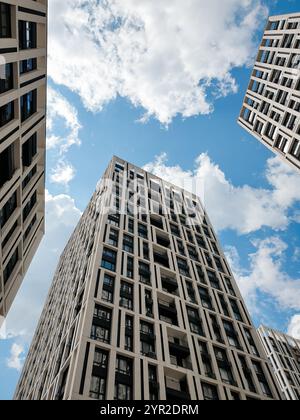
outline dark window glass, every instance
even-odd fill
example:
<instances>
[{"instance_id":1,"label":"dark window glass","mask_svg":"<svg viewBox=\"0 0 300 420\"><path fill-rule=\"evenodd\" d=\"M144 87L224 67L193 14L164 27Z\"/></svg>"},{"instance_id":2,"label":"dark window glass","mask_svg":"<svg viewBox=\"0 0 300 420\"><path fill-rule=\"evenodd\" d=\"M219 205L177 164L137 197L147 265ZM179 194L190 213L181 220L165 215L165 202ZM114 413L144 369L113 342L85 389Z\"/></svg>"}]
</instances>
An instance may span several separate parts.
<instances>
[{"instance_id":1,"label":"dark window glass","mask_svg":"<svg viewBox=\"0 0 300 420\"><path fill-rule=\"evenodd\" d=\"M21 121L23 122L25 121L33 115L37 110L37 92L38 91L34 90L22 96L20 100Z\"/></svg>"},{"instance_id":2,"label":"dark window glass","mask_svg":"<svg viewBox=\"0 0 300 420\"><path fill-rule=\"evenodd\" d=\"M212 310L213 308L212 300L209 292L208 289L201 287L199 287L199 292L202 305L204 308Z\"/></svg>"},{"instance_id":3,"label":"dark window glass","mask_svg":"<svg viewBox=\"0 0 300 420\"><path fill-rule=\"evenodd\" d=\"M0 2L0 38L11 38L11 6L2 2Z\"/></svg>"},{"instance_id":4,"label":"dark window glass","mask_svg":"<svg viewBox=\"0 0 300 420\"><path fill-rule=\"evenodd\" d=\"M9 241L12 236L17 228L18 226L18 222L16 221L6 236L2 242L2 249L4 249L4 248Z\"/></svg>"},{"instance_id":5,"label":"dark window glass","mask_svg":"<svg viewBox=\"0 0 300 420\"><path fill-rule=\"evenodd\" d=\"M1 153L0 154L0 187L1 187L8 181L12 178L15 171L14 156L14 144L13 144L8 147Z\"/></svg>"},{"instance_id":6,"label":"dark window glass","mask_svg":"<svg viewBox=\"0 0 300 420\"><path fill-rule=\"evenodd\" d=\"M133 289L134 291L133 285L124 281L121 282L120 295L120 306L125 308L129 310L133 310Z\"/></svg>"},{"instance_id":7,"label":"dark window glass","mask_svg":"<svg viewBox=\"0 0 300 420\"><path fill-rule=\"evenodd\" d=\"M133 279L134 275L134 261L133 257L128 257L127 260L127 277Z\"/></svg>"},{"instance_id":8,"label":"dark window glass","mask_svg":"<svg viewBox=\"0 0 300 420\"><path fill-rule=\"evenodd\" d=\"M14 119L14 102L11 102L1 107L0 108L0 127L2 127L4 126Z\"/></svg>"},{"instance_id":9,"label":"dark window glass","mask_svg":"<svg viewBox=\"0 0 300 420\"><path fill-rule=\"evenodd\" d=\"M145 284L150 284L151 282L151 274L150 267L148 264L141 262L139 262L139 281Z\"/></svg>"},{"instance_id":10,"label":"dark window glass","mask_svg":"<svg viewBox=\"0 0 300 420\"><path fill-rule=\"evenodd\" d=\"M145 239L149 238L148 237L148 231L147 226L143 225L144 224L139 224L138 227L138 232L139 236Z\"/></svg>"},{"instance_id":11,"label":"dark window glass","mask_svg":"<svg viewBox=\"0 0 300 420\"><path fill-rule=\"evenodd\" d=\"M4 270L3 273L4 284L6 284L7 283L17 264L19 257L19 252L18 247L13 254L7 265Z\"/></svg>"},{"instance_id":12,"label":"dark window glass","mask_svg":"<svg viewBox=\"0 0 300 420\"><path fill-rule=\"evenodd\" d=\"M13 80L13 64L11 63L5 65L5 77L4 79L0 79L0 94L1 94L10 90L13 89L14 85Z\"/></svg>"},{"instance_id":13,"label":"dark window glass","mask_svg":"<svg viewBox=\"0 0 300 420\"><path fill-rule=\"evenodd\" d=\"M181 258L177 257L177 262L179 271L183 276L190 277L190 273L187 261Z\"/></svg>"},{"instance_id":14,"label":"dark window glass","mask_svg":"<svg viewBox=\"0 0 300 420\"><path fill-rule=\"evenodd\" d=\"M123 242L123 249L125 252L132 253L134 252L134 241L133 237L132 237L128 235L124 235Z\"/></svg>"},{"instance_id":15,"label":"dark window glass","mask_svg":"<svg viewBox=\"0 0 300 420\"><path fill-rule=\"evenodd\" d=\"M202 383L202 388L204 399L205 400L219 400L218 391L216 387L212 385L204 383Z\"/></svg>"},{"instance_id":16,"label":"dark window glass","mask_svg":"<svg viewBox=\"0 0 300 420\"><path fill-rule=\"evenodd\" d=\"M112 229L111 229L109 237L109 244L115 247L118 247L118 242L119 234L118 230Z\"/></svg>"},{"instance_id":17,"label":"dark window glass","mask_svg":"<svg viewBox=\"0 0 300 420\"><path fill-rule=\"evenodd\" d=\"M132 386L127 384L119 383L117 382L115 385L115 400L132 400Z\"/></svg>"},{"instance_id":18,"label":"dark window glass","mask_svg":"<svg viewBox=\"0 0 300 420\"><path fill-rule=\"evenodd\" d=\"M35 214L31 221L26 230L25 231L24 236L24 240L26 240L30 233L37 220L37 216Z\"/></svg>"},{"instance_id":19,"label":"dark window glass","mask_svg":"<svg viewBox=\"0 0 300 420\"><path fill-rule=\"evenodd\" d=\"M2 229L6 223L17 207L17 193L15 192L0 211L0 225Z\"/></svg>"},{"instance_id":20,"label":"dark window glass","mask_svg":"<svg viewBox=\"0 0 300 420\"><path fill-rule=\"evenodd\" d=\"M37 171L37 166L36 164L24 179L22 183L22 189L26 189L25 188L30 182L35 175L36 175Z\"/></svg>"},{"instance_id":21,"label":"dark window glass","mask_svg":"<svg viewBox=\"0 0 300 420\"><path fill-rule=\"evenodd\" d=\"M105 400L106 386L106 379L96 376L93 375L91 379L90 395L90 399L91 398L98 400Z\"/></svg>"},{"instance_id":22,"label":"dark window glass","mask_svg":"<svg viewBox=\"0 0 300 420\"><path fill-rule=\"evenodd\" d=\"M34 22L23 21L19 21L19 46L21 50L28 49L32 49L37 47L37 24Z\"/></svg>"},{"instance_id":23,"label":"dark window glass","mask_svg":"<svg viewBox=\"0 0 300 420\"><path fill-rule=\"evenodd\" d=\"M108 216L108 223L116 227L119 227L120 223L120 215L118 214L112 214Z\"/></svg>"},{"instance_id":24,"label":"dark window glass","mask_svg":"<svg viewBox=\"0 0 300 420\"><path fill-rule=\"evenodd\" d=\"M91 338L94 340L110 344L110 332L112 315L112 311L106 308L96 305L94 310L93 325L92 323Z\"/></svg>"},{"instance_id":25,"label":"dark window glass","mask_svg":"<svg viewBox=\"0 0 300 420\"><path fill-rule=\"evenodd\" d=\"M116 264L117 256L117 252L107 248L104 248L101 266L103 268L112 271L116 272Z\"/></svg>"},{"instance_id":26,"label":"dark window glass","mask_svg":"<svg viewBox=\"0 0 300 420\"><path fill-rule=\"evenodd\" d=\"M93 367L90 390L90 398L98 400L105 400L106 390L107 369L108 365L108 353L102 350L96 348L94 356Z\"/></svg>"},{"instance_id":27,"label":"dark window glass","mask_svg":"<svg viewBox=\"0 0 300 420\"><path fill-rule=\"evenodd\" d=\"M23 144L22 149L22 158L23 166L28 168L31 164L34 157L36 156L37 152L37 133L35 133Z\"/></svg>"},{"instance_id":28,"label":"dark window glass","mask_svg":"<svg viewBox=\"0 0 300 420\"><path fill-rule=\"evenodd\" d=\"M30 72L37 69L37 60L36 58L32 58L30 59L22 60L20 63L20 74L22 74Z\"/></svg>"},{"instance_id":29,"label":"dark window glass","mask_svg":"<svg viewBox=\"0 0 300 420\"><path fill-rule=\"evenodd\" d=\"M23 222L25 221L31 212L31 211L35 205L37 201L37 195L36 191L35 191L25 206L23 210Z\"/></svg>"}]
</instances>

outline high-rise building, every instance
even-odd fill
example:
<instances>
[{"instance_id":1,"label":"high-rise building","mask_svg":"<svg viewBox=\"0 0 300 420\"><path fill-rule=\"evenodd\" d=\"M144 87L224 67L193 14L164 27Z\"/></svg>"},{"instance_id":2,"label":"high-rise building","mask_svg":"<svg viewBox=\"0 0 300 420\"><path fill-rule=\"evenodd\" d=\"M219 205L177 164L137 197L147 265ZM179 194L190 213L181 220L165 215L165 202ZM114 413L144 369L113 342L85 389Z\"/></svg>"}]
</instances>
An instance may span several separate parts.
<instances>
[{"instance_id":1,"label":"high-rise building","mask_svg":"<svg viewBox=\"0 0 300 420\"><path fill-rule=\"evenodd\" d=\"M15 394L15 399L32 400L46 399L151 400L226 400L279 399L280 395L256 332L211 224L197 196L189 193L120 159L114 157L62 255Z\"/></svg>"},{"instance_id":2,"label":"high-rise building","mask_svg":"<svg viewBox=\"0 0 300 420\"><path fill-rule=\"evenodd\" d=\"M300 400L300 341L278 331L262 326L258 329L258 333L268 358L270 362L281 390L287 400Z\"/></svg>"},{"instance_id":3,"label":"high-rise building","mask_svg":"<svg viewBox=\"0 0 300 420\"><path fill-rule=\"evenodd\" d=\"M300 13L270 17L263 38L254 67L238 123L266 146L296 169L300 171L300 50Z\"/></svg>"},{"instance_id":4,"label":"high-rise building","mask_svg":"<svg viewBox=\"0 0 300 420\"><path fill-rule=\"evenodd\" d=\"M6 315L19 288L44 233L44 175L46 115L46 51L47 29L47 0L36 1L30 0L10 0L0 2L0 318Z\"/></svg>"}]
</instances>

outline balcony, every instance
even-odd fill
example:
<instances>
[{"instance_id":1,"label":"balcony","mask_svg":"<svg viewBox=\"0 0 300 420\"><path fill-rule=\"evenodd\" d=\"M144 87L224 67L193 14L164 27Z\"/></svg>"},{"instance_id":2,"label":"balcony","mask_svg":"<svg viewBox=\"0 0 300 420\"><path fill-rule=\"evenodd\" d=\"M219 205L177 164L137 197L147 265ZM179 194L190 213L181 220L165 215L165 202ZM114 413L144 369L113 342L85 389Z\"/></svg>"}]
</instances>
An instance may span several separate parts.
<instances>
[{"instance_id":1,"label":"balcony","mask_svg":"<svg viewBox=\"0 0 300 420\"><path fill-rule=\"evenodd\" d=\"M154 251L154 262L166 268L170 268L169 262L169 258L167 253L161 253L156 251L155 253Z\"/></svg>"},{"instance_id":2,"label":"balcony","mask_svg":"<svg viewBox=\"0 0 300 420\"><path fill-rule=\"evenodd\" d=\"M164 290L169 293L178 295L178 284L176 279L168 277L163 277L161 278L162 286L163 290Z\"/></svg>"},{"instance_id":3,"label":"balcony","mask_svg":"<svg viewBox=\"0 0 300 420\"><path fill-rule=\"evenodd\" d=\"M174 302L172 303L159 299L158 304L160 309L165 310L168 312L173 313L171 314L176 314L177 312L176 306Z\"/></svg>"},{"instance_id":4,"label":"balcony","mask_svg":"<svg viewBox=\"0 0 300 420\"><path fill-rule=\"evenodd\" d=\"M166 386L166 392L167 400L186 401L191 399L190 396L188 389L188 386L185 378L181 380L173 378L174 377L167 377L165 378Z\"/></svg>"},{"instance_id":5,"label":"balcony","mask_svg":"<svg viewBox=\"0 0 300 420\"><path fill-rule=\"evenodd\" d=\"M144 356L152 359L155 360L157 359L156 353L152 352L142 352L143 357Z\"/></svg>"},{"instance_id":6,"label":"balcony","mask_svg":"<svg viewBox=\"0 0 300 420\"><path fill-rule=\"evenodd\" d=\"M183 341L178 342L170 341L169 342L169 346L170 354L176 356L180 356L184 358L185 358L190 356L190 352L188 344Z\"/></svg>"},{"instance_id":7,"label":"balcony","mask_svg":"<svg viewBox=\"0 0 300 420\"><path fill-rule=\"evenodd\" d=\"M157 235L157 243L161 246L165 248L170 248L170 241L168 237L162 236L161 235Z\"/></svg>"},{"instance_id":8,"label":"balcony","mask_svg":"<svg viewBox=\"0 0 300 420\"><path fill-rule=\"evenodd\" d=\"M151 225L160 229L163 230L164 226L163 228L163 223L161 219L162 218L151 216Z\"/></svg>"},{"instance_id":9,"label":"balcony","mask_svg":"<svg viewBox=\"0 0 300 420\"><path fill-rule=\"evenodd\" d=\"M154 332L147 331L141 330L140 331L140 337L141 341L149 343L151 343L155 342L155 336Z\"/></svg>"},{"instance_id":10,"label":"balcony","mask_svg":"<svg viewBox=\"0 0 300 420\"><path fill-rule=\"evenodd\" d=\"M189 370L193 370L193 368L191 363L189 360L181 359L175 356L171 355L170 360L171 358L171 364L176 367L179 368L187 369Z\"/></svg>"},{"instance_id":11,"label":"balcony","mask_svg":"<svg viewBox=\"0 0 300 420\"><path fill-rule=\"evenodd\" d=\"M177 310L176 306L174 302L172 303L166 301L160 300L159 299L158 304L159 314L160 320L170 324L173 325L177 326L178 324L177 314Z\"/></svg>"}]
</instances>

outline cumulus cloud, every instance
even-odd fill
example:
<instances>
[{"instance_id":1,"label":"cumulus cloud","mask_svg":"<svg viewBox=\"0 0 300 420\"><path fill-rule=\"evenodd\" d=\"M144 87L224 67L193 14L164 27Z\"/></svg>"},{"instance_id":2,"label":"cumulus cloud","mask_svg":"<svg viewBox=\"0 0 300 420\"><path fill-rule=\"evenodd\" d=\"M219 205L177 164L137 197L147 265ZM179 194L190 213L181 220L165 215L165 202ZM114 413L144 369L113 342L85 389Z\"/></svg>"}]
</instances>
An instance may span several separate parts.
<instances>
[{"instance_id":1,"label":"cumulus cloud","mask_svg":"<svg viewBox=\"0 0 300 420\"><path fill-rule=\"evenodd\" d=\"M145 169L165 179L200 195L205 206L217 230L231 229L241 234L247 234L258 230L264 227L269 227L276 230L285 230L293 218L291 213L294 205L300 201L300 176L277 157L267 160L266 178L270 185L269 189L255 188L248 185L236 187L227 179L225 174L219 166L212 162L208 154L201 154L196 160L194 170L184 170L179 166L170 166L167 162L167 155L162 154L153 161L145 165Z\"/></svg>"},{"instance_id":2,"label":"cumulus cloud","mask_svg":"<svg viewBox=\"0 0 300 420\"><path fill-rule=\"evenodd\" d=\"M50 181L53 183L60 184L66 186L74 179L76 171L72 164L64 160L60 160L54 168L52 168L50 176Z\"/></svg>"},{"instance_id":3,"label":"cumulus cloud","mask_svg":"<svg viewBox=\"0 0 300 420\"><path fill-rule=\"evenodd\" d=\"M10 357L7 360L7 365L9 368L14 369L18 371L21 371L24 361L24 356L23 358L24 352L24 348L23 346L13 342L10 353Z\"/></svg>"},{"instance_id":4,"label":"cumulus cloud","mask_svg":"<svg viewBox=\"0 0 300 420\"><path fill-rule=\"evenodd\" d=\"M0 338L9 338L18 336L22 338L26 344L30 341L41 312L46 297L60 256L81 215L80 211L76 206L75 202L69 195L52 195L46 191L46 234L41 244L25 277L20 290L7 317L5 324L5 334L0 335Z\"/></svg>"},{"instance_id":5,"label":"cumulus cloud","mask_svg":"<svg viewBox=\"0 0 300 420\"><path fill-rule=\"evenodd\" d=\"M50 175L50 181L53 183L60 184L66 187L75 178L75 169L71 163L67 159L67 154L70 148L75 145L80 147L81 141L79 137L79 133L82 127L79 121L77 110L61 93L49 86L47 100L48 104L47 113L47 149L55 154L56 165L52 169Z\"/></svg>"},{"instance_id":6,"label":"cumulus cloud","mask_svg":"<svg viewBox=\"0 0 300 420\"><path fill-rule=\"evenodd\" d=\"M289 324L288 330L288 334L297 339L300 339L300 314L299 316L298 314L293 316Z\"/></svg>"},{"instance_id":7,"label":"cumulus cloud","mask_svg":"<svg viewBox=\"0 0 300 420\"><path fill-rule=\"evenodd\" d=\"M288 245L277 236L273 236L262 240L253 241L253 245L257 250L249 256L250 266L249 271L241 268L238 254L235 248L229 248L227 255L229 261L234 272L241 291L251 307L253 308L257 299L257 293L261 292L272 298L272 300L278 305L280 309L293 310L300 310L300 279L293 278L286 273L283 268L286 260L286 253L288 249Z\"/></svg>"},{"instance_id":8,"label":"cumulus cloud","mask_svg":"<svg viewBox=\"0 0 300 420\"><path fill-rule=\"evenodd\" d=\"M296 247L293 253L293 257L292 258L293 262L296 262L300 261L300 247Z\"/></svg>"},{"instance_id":9,"label":"cumulus cloud","mask_svg":"<svg viewBox=\"0 0 300 420\"><path fill-rule=\"evenodd\" d=\"M78 118L78 113L75 107L62 95L56 90L51 87L48 87L47 98L47 127L49 134L47 140L47 149L51 149L58 148L61 154L67 152L70 147L74 145L80 146L81 142L79 136L80 129L82 128ZM65 133L61 136L55 135L55 129L58 124L63 125Z\"/></svg>"},{"instance_id":10,"label":"cumulus cloud","mask_svg":"<svg viewBox=\"0 0 300 420\"><path fill-rule=\"evenodd\" d=\"M213 98L236 92L237 86L232 73L233 69L247 64L255 52L255 32L265 19L268 12L260 0L212 0L208 2L203 0L172 0L161 0L157 2L150 0L64 0L52 0L49 4L49 74L56 83L64 85L80 95L85 106L91 111L100 111L104 105L119 95L127 99L135 106L141 106L144 110L143 121L152 116L167 125L177 114L185 117L210 113L213 108Z\"/></svg>"}]
</instances>

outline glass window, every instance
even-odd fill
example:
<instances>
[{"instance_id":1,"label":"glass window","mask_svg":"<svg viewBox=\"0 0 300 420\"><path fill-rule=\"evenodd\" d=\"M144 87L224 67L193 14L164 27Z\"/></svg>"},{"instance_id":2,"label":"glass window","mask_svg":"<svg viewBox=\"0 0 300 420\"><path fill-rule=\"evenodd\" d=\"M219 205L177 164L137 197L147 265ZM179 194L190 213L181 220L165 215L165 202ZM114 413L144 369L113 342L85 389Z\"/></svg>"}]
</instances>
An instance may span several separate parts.
<instances>
[{"instance_id":1,"label":"glass window","mask_svg":"<svg viewBox=\"0 0 300 420\"><path fill-rule=\"evenodd\" d=\"M8 181L12 178L15 172L15 166L14 153L15 149L14 144L13 144L8 147L1 153L0 154L0 187L1 187Z\"/></svg>"},{"instance_id":2,"label":"glass window","mask_svg":"<svg viewBox=\"0 0 300 420\"><path fill-rule=\"evenodd\" d=\"M23 122L32 116L37 110L37 90L34 90L22 96L20 102L21 117L21 121Z\"/></svg>"},{"instance_id":3,"label":"glass window","mask_svg":"<svg viewBox=\"0 0 300 420\"><path fill-rule=\"evenodd\" d=\"M21 50L28 49L32 49L37 47L37 24L34 22L23 21L19 21L19 46Z\"/></svg>"},{"instance_id":4,"label":"glass window","mask_svg":"<svg viewBox=\"0 0 300 420\"><path fill-rule=\"evenodd\" d=\"M205 400L219 400L218 392L216 387L212 385L204 383L202 383L202 388L204 399Z\"/></svg>"},{"instance_id":5,"label":"glass window","mask_svg":"<svg viewBox=\"0 0 300 420\"><path fill-rule=\"evenodd\" d=\"M0 127L3 127L14 119L14 102L11 102L1 107L0 108Z\"/></svg>"},{"instance_id":6,"label":"glass window","mask_svg":"<svg viewBox=\"0 0 300 420\"><path fill-rule=\"evenodd\" d=\"M92 398L98 400L105 400L106 388L106 379L95 376L92 376L91 381L90 394L90 398Z\"/></svg>"},{"instance_id":7,"label":"glass window","mask_svg":"<svg viewBox=\"0 0 300 420\"><path fill-rule=\"evenodd\" d=\"M4 285L7 283L15 268L18 262L19 258L19 252L18 247L13 254L5 268L4 267L3 273Z\"/></svg>"},{"instance_id":8,"label":"glass window","mask_svg":"<svg viewBox=\"0 0 300 420\"><path fill-rule=\"evenodd\" d=\"M116 227L119 227L120 223L120 215L116 214L110 214L108 217L108 223Z\"/></svg>"},{"instance_id":9,"label":"glass window","mask_svg":"<svg viewBox=\"0 0 300 420\"><path fill-rule=\"evenodd\" d=\"M148 239L148 229L146 225L140 224L138 226L138 232L139 236L145 239Z\"/></svg>"},{"instance_id":10,"label":"glass window","mask_svg":"<svg viewBox=\"0 0 300 420\"><path fill-rule=\"evenodd\" d=\"M13 74L13 64L11 63L5 65L5 77L4 79L0 79L0 94L3 93L4 93L12 89L13 89L14 85Z\"/></svg>"},{"instance_id":11,"label":"glass window","mask_svg":"<svg viewBox=\"0 0 300 420\"><path fill-rule=\"evenodd\" d=\"M109 237L109 244L115 247L118 247L118 242L119 232L115 229L111 229Z\"/></svg>"},{"instance_id":12,"label":"glass window","mask_svg":"<svg viewBox=\"0 0 300 420\"><path fill-rule=\"evenodd\" d=\"M8 4L1 2L0 5L0 38L11 38L11 6Z\"/></svg>"},{"instance_id":13,"label":"glass window","mask_svg":"<svg viewBox=\"0 0 300 420\"><path fill-rule=\"evenodd\" d=\"M24 167L28 167L32 164L32 160L33 160L37 153L37 133L35 133L23 144L22 149L22 162Z\"/></svg>"},{"instance_id":14,"label":"glass window","mask_svg":"<svg viewBox=\"0 0 300 420\"><path fill-rule=\"evenodd\" d=\"M123 375L130 376L132 373L132 361L129 359L118 356L116 360L116 372L121 374Z\"/></svg>"},{"instance_id":15,"label":"glass window","mask_svg":"<svg viewBox=\"0 0 300 420\"><path fill-rule=\"evenodd\" d=\"M116 383L115 388L115 400L132 400L132 386L123 384L121 383Z\"/></svg>"},{"instance_id":16,"label":"glass window","mask_svg":"<svg viewBox=\"0 0 300 420\"><path fill-rule=\"evenodd\" d=\"M97 341L102 342L109 344L110 342L110 333L109 329L100 326L94 325L92 327L91 337L92 339Z\"/></svg>"},{"instance_id":17,"label":"glass window","mask_svg":"<svg viewBox=\"0 0 300 420\"><path fill-rule=\"evenodd\" d=\"M134 275L134 261L133 257L129 257L128 255L127 262L127 276L128 278L133 279Z\"/></svg>"},{"instance_id":18,"label":"glass window","mask_svg":"<svg viewBox=\"0 0 300 420\"><path fill-rule=\"evenodd\" d=\"M117 256L117 252L107 248L104 248L101 266L103 268L112 271L116 272L116 264Z\"/></svg>"},{"instance_id":19,"label":"glass window","mask_svg":"<svg viewBox=\"0 0 300 420\"><path fill-rule=\"evenodd\" d=\"M130 236L125 234L123 240L123 249L125 252L132 253L133 255L134 251L134 238Z\"/></svg>"},{"instance_id":20,"label":"glass window","mask_svg":"<svg viewBox=\"0 0 300 420\"><path fill-rule=\"evenodd\" d=\"M15 192L6 203L0 211L0 225L2 229L16 209L17 207L17 193Z\"/></svg>"},{"instance_id":21,"label":"glass window","mask_svg":"<svg viewBox=\"0 0 300 420\"><path fill-rule=\"evenodd\" d=\"M36 58L32 58L30 59L22 60L20 63L20 74L24 74L32 71L37 69L37 60Z\"/></svg>"},{"instance_id":22,"label":"glass window","mask_svg":"<svg viewBox=\"0 0 300 420\"><path fill-rule=\"evenodd\" d=\"M102 368L107 368L108 362L108 356L107 352L105 352L99 349L97 349L95 350L94 359L94 366Z\"/></svg>"}]
</instances>

